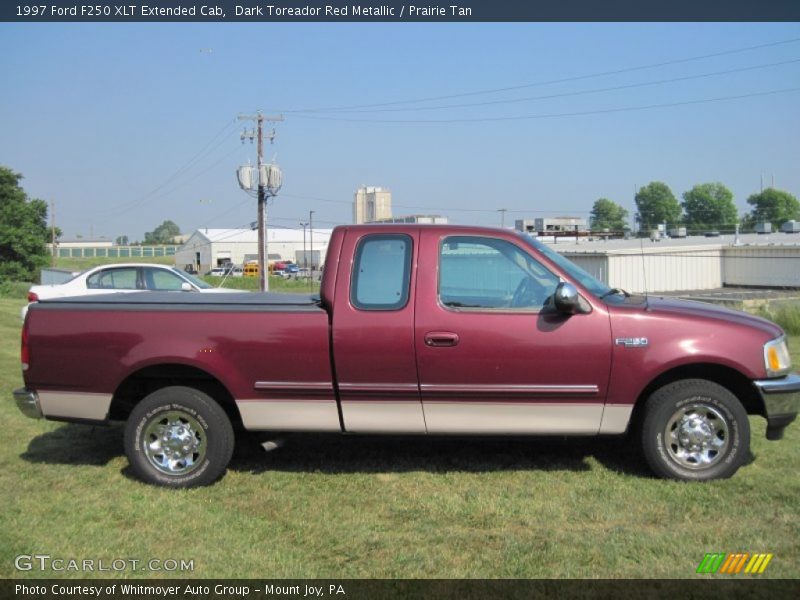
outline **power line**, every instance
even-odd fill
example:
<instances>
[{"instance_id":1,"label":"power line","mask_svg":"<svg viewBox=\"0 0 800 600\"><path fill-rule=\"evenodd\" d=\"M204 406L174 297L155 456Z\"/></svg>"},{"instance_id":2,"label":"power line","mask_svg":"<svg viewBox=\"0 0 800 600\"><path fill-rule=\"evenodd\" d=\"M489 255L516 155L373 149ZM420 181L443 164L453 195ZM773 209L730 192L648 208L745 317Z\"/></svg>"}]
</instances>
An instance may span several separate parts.
<instances>
[{"instance_id":1,"label":"power line","mask_svg":"<svg viewBox=\"0 0 800 600\"><path fill-rule=\"evenodd\" d=\"M337 114L378 113L389 112L403 112L437 110L474 107L517 103L540 100L577 96L644 87L691 80L700 79L718 76L798 63L800 59L789 60L712 72L644 82L568 92L519 98L478 102L422 107L396 108L388 108L365 110L348 110L336 111Z\"/></svg>"},{"instance_id":2,"label":"power line","mask_svg":"<svg viewBox=\"0 0 800 600\"><path fill-rule=\"evenodd\" d=\"M800 38L792 38L786 40L728 50L702 55L612 70L562 78L488 89L453 94L358 105L306 109L284 110L280 112L290 113L343 111L355 109L382 107L403 104L412 104L503 92L535 87L576 81L605 76L614 75L696 61L777 46L800 42Z\"/></svg>"},{"instance_id":3,"label":"power line","mask_svg":"<svg viewBox=\"0 0 800 600\"><path fill-rule=\"evenodd\" d=\"M303 115L296 115L296 118L318 120L360 123L411 124L447 124L467 122L492 122L530 120L595 115L639 111L661 108L704 104L717 102L728 101L800 91L800 87L795 87L744 94L718 97L656 104L572 112L498 117L480 117L445 119L359 119Z\"/></svg>"},{"instance_id":4,"label":"power line","mask_svg":"<svg viewBox=\"0 0 800 600\"><path fill-rule=\"evenodd\" d=\"M141 205L155 197L159 198L172 193L191 179L183 182L171 190L157 194L174 180L185 175L188 170L192 168L203 158L208 156L225 143L225 139L219 139L236 121L231 121L226 124L218 133L185 163L174 172L159 185L142 196L138 198L122 204L113 208L108 211L99 213L92 213L96 216L115 216ZM193 178L203 174L218 164L217 162L198 173L192 175ZM222 161L233 153L232 152L222 158Z\"/></svg>"},{"instance_id":5,"label":"power line","mask_svg":"<svg viewBox=\"0 0 800 600\"><path fill-rule=\"evenodd\" d=\"M192 178L185 180L172 188L162 192L156 196L148 197L143 197L131 203L125 204L109 213L100 213L106 217L98 224L102 226L108 224L113 218L122 215L151 201L165 197L173 193L190 182L195 178L206 173L234 154L239 149L238 145L225 155L199 172L195 173Z\"/></svg>"},{"instance_id":6,"label":"power line","mask_svg":"<svg viewBox=\"0 0 800 600\"><path fill-rule=\"evenodd\" d=\"M201 229L208 226L208 223L215 221L227 215L237 209L241 207L246 203L250 203L248 200L244 200L227 209L223 212L209 219L203 223L195 229Z\"/></svg>"}]
</instances>

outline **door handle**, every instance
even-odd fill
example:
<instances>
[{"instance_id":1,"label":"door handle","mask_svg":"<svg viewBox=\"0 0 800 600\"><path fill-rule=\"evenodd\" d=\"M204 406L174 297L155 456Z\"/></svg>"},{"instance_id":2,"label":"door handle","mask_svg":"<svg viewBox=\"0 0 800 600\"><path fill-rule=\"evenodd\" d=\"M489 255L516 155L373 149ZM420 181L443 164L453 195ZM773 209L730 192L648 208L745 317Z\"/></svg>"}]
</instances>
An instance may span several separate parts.
<instances>
[{"instance_id":1,"label":"door handle","mask_svg":"<svg viewBox=\"0 0 800 600\"><path fill-rule=\"evenodd\" d=\"M424 340L426 345L432 347L451 347L457 345L459 341L459 337L456 333L448 332L429 332L425 334Z\"/></svg>"}]
</instances>

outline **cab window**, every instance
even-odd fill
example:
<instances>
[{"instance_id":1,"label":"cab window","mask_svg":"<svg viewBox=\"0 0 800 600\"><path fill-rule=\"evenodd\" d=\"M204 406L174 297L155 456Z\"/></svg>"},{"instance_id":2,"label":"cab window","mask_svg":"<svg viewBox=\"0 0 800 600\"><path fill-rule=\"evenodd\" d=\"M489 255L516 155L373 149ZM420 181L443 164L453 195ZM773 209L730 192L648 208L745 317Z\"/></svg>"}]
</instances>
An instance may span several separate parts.
<instances>
[{"instance_id":1,"label":"cab window","mask_svg":"<svg viewBox=\"0 0 800 600\"><path fill-rule=\"evenodd\" d=\"M400 234L394 235L381 235L367 236L360 241L356 251L351 286L351 303L357 308L363 310L399 310L407 304L409 294L412 241L409 236Z\"/></svg>"},{"instance_id":2,"label":"cab window","mask_svg":"<svg viewBox=\"0 0 800 600\"><path fill-rule=\"evenodd\" d=\"M443 306L454 309L515 310L539 310L554 292L560 279L528 254L506 240L468 236L453 236L444 239L440 247L439 266L439 300Z\"/></svg>"}]
</instances>

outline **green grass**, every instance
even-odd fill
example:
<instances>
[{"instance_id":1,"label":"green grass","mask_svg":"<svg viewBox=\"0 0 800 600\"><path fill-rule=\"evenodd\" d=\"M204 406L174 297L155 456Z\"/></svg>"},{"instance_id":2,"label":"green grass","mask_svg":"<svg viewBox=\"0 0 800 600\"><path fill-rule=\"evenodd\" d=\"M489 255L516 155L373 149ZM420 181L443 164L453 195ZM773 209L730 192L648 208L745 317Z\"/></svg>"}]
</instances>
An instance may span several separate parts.
<instances>
[{"instance_id":1,"label":"green grass","mask_svg":"<svg viewBox=\"0 0 800 600\"><path fill-rule=\"evenodd\" d=\"M0 456L0 577L79 576L74 573L15 572L13 562L16 555L37 553L66 558L194 559L194 571L179 576L285 578L384 578L701 577L694 572L706 552L772 552L775 556L763 577L797 577L800 557L800 424L790 425L782 442L766 442L763 419L752 418L754 461L729 480L699 485L654 480L622 439L525 440L291 436L284 447L265 455L252 441L239 443L228 475L211 488L170 491L144 485L129 476L120 427L98 428L26 419L10 401L0 402L0 418L4 424ZM22 383L19 367L19 300L0 299L0 386L7 395ZM800 336L790 339L795 364L800 364ZM125 576L152 576L142 572L125 572Z\"/></svg>"},{"instance_id":2,"label":"green grass","mask_svg":"<svg viewBox=\"0 0 800 600\"><path fill-rule=\"evenodd\" d=\"M319 281L310 281L307 279L288 279L278 276L270 276L268 284L270 292L303 293L314 293L318 292L320 286ZM259 289L259 279L255 277L229 277L225 278L213 276L204 276L200 278L216 287L220 287L254 291Z\"/></svg>"},{"instance_id":3,"label":"green grass","mask_svg":"<svg viewBox=\"0 0 800 600\"><path fill-rule=\"evenodd\" d=\"M800 336L800 304L796 301L789 301L787 302L775 302L765 307L762 307L758 314L772 320L784 329L788 334Z\"/></svg>"}]
</instances>

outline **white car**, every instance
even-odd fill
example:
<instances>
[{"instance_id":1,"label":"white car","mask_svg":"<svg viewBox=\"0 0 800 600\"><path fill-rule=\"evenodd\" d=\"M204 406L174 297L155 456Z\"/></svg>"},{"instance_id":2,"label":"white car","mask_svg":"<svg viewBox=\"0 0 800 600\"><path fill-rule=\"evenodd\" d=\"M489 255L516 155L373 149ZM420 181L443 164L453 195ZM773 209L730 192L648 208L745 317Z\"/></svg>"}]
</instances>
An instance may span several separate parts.
<instances>
[{"instance_id":1,"label":"white car","mask_svg":"<svg viewBox=\"0 0 800 600\"><path fill-rule=\"evenodd\" d=\"M28 292L28 304L22 310L23 321L30 303L52 298L140 291L163 291L217 293L242 292L238 290L214 287L178 268L165 265L126 263L99 266L80 273L65 283L52 285L33 285Z\"/></svg>"}]
</instances>

